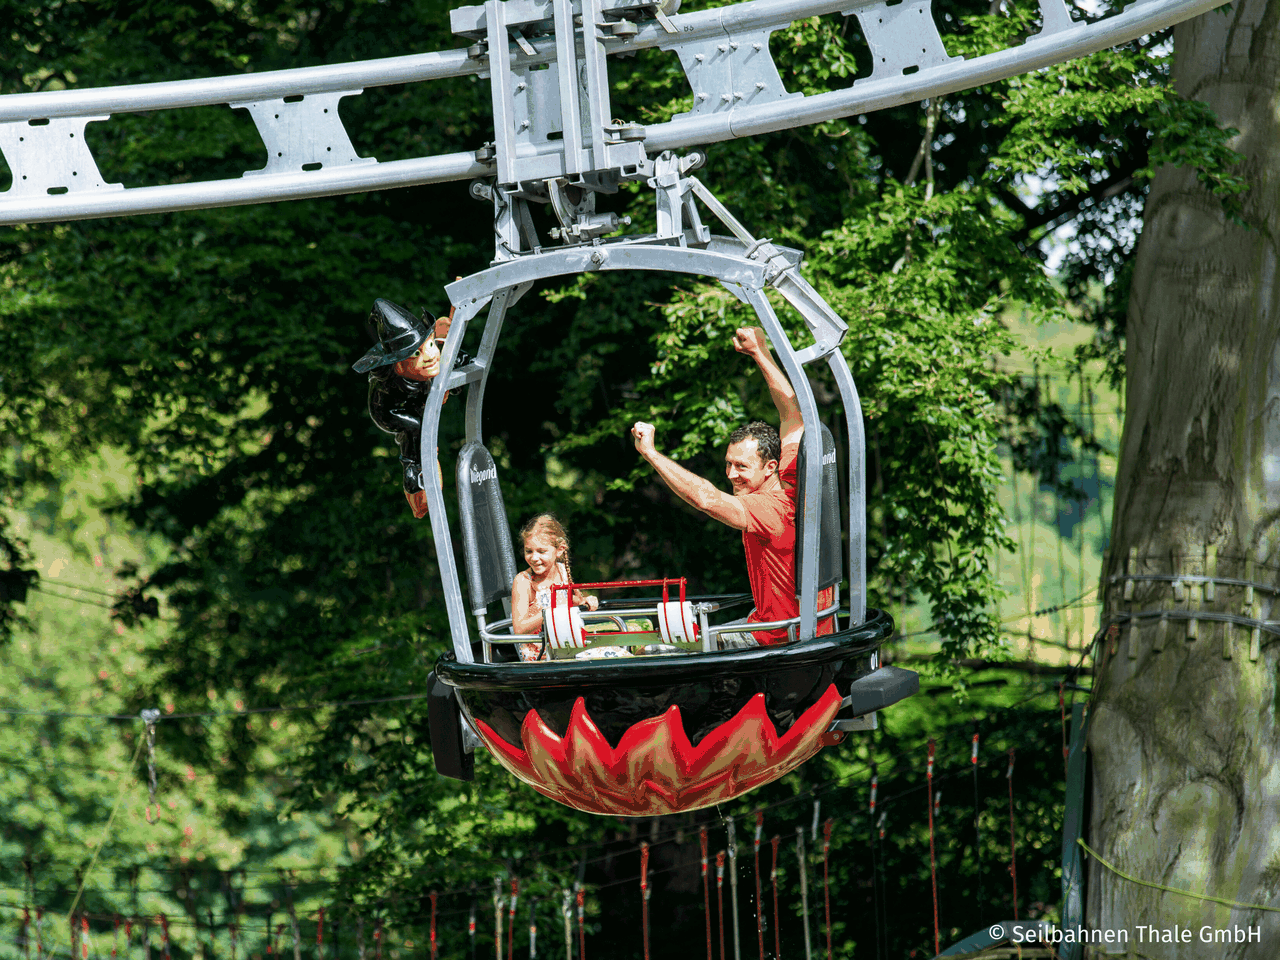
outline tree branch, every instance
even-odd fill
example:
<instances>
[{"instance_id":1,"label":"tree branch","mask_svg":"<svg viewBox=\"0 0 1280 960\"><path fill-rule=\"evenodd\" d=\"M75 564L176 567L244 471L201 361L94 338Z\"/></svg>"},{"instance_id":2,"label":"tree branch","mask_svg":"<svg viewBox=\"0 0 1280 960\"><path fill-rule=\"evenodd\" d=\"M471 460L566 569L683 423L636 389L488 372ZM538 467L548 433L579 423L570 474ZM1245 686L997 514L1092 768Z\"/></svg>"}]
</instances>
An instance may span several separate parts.
<instances>
[{"instance_id":1,"label":"tree branch","mask_svg":"<svg viewBox=\"0 0 1280 960\"><path fill-rule=\"evenodd\" d=\"M1026 244L1035 229L1056 227L1079 212L1087 201L1100 202L1114 197L1131 189L1135 184L1134 176L1138 168L1135 166L1129 169L1117 172L1100 182L1091 186L1088 191L1072 196L1068 202L1056 204L1052 209L1042 211L1029 208L1019 200L1017 210L1025 219L1023 229L1012 235L1012 239L1021 247ZM1012 194L1002 190L1002 198L1007 200Z\"/></svg>"}]
</instances>

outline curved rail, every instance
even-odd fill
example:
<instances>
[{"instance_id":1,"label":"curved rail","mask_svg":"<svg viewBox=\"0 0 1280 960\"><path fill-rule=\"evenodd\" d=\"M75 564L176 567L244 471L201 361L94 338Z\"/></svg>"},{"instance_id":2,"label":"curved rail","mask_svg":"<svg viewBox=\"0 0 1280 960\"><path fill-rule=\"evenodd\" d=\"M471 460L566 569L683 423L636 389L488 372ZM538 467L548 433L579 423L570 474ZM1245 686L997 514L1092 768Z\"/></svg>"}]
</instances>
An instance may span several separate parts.
<instances>
[{"instance_id":1,"label":"curved rail","mask_svg":"<svg viewBox=\"0 0 1280 960\"><path fill-rule=\"evenodd\" d=\"M338 117L337 102L368 87L476 74L488 70L487 59L474 48L270 73L80 90L0 96L0 147L14 175L14 185L0 196L0 225L176 211L323 196L482 177L494 173L494 164L467 152L386 162L359 157ZM795 127L943 95L1052 65L1152 33L1215 8L1221 0L1140 0L1112 17L1089 23L1072 21L1064 0L1040 0L1044 29L1020 45L968 60L948 57L926 0L906 0L891 7L878 0L750 0L735 5L669 17L672 32L653 20L639 24L634 37L606 38L609 55L657 47L694 60L699 51L737 49L739 41L767 54L768 34L797 19L836 12L858 17L877 60L876 72L846 89L806 97L787 93L776 83L762 96L732 88L741 78L755 79L750 64L741 64L696 95L692 112L644 130L644 147L649 154ZM270 158L266 167L235 179L126 188L104 182L83 135L86 123L107 120L110 114L226 103L251 111ZM534 36L533 54L512 44L509 61L525 66L555 60L556 46Z\"/></svg>"}]
</instances>

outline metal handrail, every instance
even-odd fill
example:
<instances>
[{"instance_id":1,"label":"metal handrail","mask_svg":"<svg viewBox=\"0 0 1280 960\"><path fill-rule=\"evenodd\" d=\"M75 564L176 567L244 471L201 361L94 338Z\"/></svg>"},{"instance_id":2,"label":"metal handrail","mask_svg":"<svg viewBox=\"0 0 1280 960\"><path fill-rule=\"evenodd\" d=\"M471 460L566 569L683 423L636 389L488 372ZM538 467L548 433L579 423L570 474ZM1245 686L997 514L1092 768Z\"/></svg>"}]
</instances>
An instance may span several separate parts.
<instances>
[{"instance_id":1,"label":"metal handrail","mask_svg":"<svg viewBox=\"0 0 1280 960\"><path fill-rule=\"evenodd\" d=\"M542 639L540 634L517 634L496 632L501 630L513 628L513 618L506 618L487 624L482 622L479 626L480 639L487 644L499 644L512 645L520 643L538 642ZM787 629L791 631L800 624L800 616L784 620L768 622L758 622L708 625L706 629L709 636L715 637L722 633L739 633L778 629ZM610 620L616 623L621 630L626 628L621 615L616 613L603 614L597 610L582 613L584 622L598 622ZM637 617L657 615L657 607L639 607L625 615ZM817 612L817 620L823 620L839 612L839 603ZM599 645L619 645L620 641L607 641Z\"/></svg>"}]
</instances>

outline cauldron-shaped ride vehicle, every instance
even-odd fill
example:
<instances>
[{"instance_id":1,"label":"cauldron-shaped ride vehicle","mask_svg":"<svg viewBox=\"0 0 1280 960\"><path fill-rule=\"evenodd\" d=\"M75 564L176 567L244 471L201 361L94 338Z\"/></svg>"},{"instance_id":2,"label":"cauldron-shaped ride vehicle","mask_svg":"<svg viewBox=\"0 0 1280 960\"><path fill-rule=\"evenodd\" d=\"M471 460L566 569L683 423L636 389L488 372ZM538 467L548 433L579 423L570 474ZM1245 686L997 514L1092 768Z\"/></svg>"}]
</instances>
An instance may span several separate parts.
<instances>
[{"instance_id":1,"label":"cauldron-shaped ride vehicle","mask_svg":"<svg viewBox=\"0 0 1280 960\"><path fill-rule=\"evenodd\" d=\"M456 464L457 514L469 604L465 602L440 472L429 467L422 472L454 649L440 658L430 680L429 720L435 765L447 777L471 779L475 748L481 744L512 774L545 795L583 812L627 816L664 815L721 803L786 774L851 731L873 727L877 711L918 691L916 673L879 663L879 647L894 629L887 613L865 609L865 447L859 395L840 347L847 325L799 274L800 252L753 238L688 171L692 163L665 155L648 163L682 183L655 235L603 240L583 228L571 237L568 226L596 221L550 198L565 227L563 246L546 249L527 242L528 224L501 207L524 202L495 191L490 195L512 238L491 267L445 286L455 315L442 349L440 374L424 405L420 450L436 451L441 409L447 391L465 390L465 440ZM481 433L484 392L506 315L537 280L612 270L651 270L716 278L754 311L795 391L805 428L798 460L796 500L796 588L799 616L777 623L752 623L752 629L787 629L793 642L749 649L722 649L721 635L744 629L724 621L749 609L751 595L687 596L681 579L576 586L649 591L648 597L603 599L595 612L574 608L570 590L553 590L541 636L552 656L546 662L520 663L513 646L531 637L513 635L510 602L517 565L497 468ZM825 360L839 389L847 434L847 533L841 529L837 441L821 420L804 365ZM771 286L802 316L813 342L796 350L765 295ZM713 237L692 203L696 194L735 234ZM473 359L460 350L469 326L486 306L488 311ZM612 646L659 651L653 655L592 658L590 649ZM645 619L654 631L637 638L635 624Z\"/></svg>"}]
</instances>

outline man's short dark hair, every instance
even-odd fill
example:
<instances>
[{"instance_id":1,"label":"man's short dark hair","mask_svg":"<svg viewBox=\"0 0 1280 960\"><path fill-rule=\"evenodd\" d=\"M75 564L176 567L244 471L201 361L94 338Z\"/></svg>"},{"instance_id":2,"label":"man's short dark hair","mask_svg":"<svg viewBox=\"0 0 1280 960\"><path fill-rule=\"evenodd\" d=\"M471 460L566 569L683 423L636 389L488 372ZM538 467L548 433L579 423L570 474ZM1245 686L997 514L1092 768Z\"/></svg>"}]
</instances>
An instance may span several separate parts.
<instances>
[{"instance_id":1,"label":"man's short dark hair","mask_svg":"<svg viewBox=\"0 0 1280 960\"><path fill-rule=\"evenodd\" d=\"M781 445L779 433L772 425L762 421L753 421L734 430L727 441L730 446L748 439L755 439L762 466L770 460L779 460L781 455Z\"/></svg>"}]
</instances>

